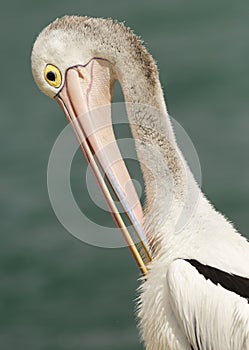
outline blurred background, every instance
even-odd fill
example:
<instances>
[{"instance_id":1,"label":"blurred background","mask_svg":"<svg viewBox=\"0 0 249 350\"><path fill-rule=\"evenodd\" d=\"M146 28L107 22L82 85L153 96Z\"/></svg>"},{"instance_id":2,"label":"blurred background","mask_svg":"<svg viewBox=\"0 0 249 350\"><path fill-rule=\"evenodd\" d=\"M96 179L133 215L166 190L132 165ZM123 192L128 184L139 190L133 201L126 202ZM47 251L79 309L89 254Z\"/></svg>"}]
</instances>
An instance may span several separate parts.
<instances>
[{"instance_id":1,"label":"blurred background","mask_svg":"<svg viewBox=\"0 0 249 350\"><path fill-rule=\"evenodd\" d=\"M243 234L248 237L249 181L248 140L249 120L248 114L249 70L249 59L248 20L249 4L247 0L211 0L207 2L175 0L134 1L90 0L52 1L11 0L2 2L0 14L1 74L0 159L1 163L0 182L0 348L6 350L14 349L51 350L77 349L102 350L141 350L134 315L138 271L127 249L102 249L87 245L72 237L61 225L54 214L49 201L46 183L47 162L52 146L60 132L66 125L65 117L57 104L39 92L32 78L30 67L30 54L34 40L43 27L57 17L67 14L112 17L125 22L141 36L158 64L170 114L183 126L191 138L199 155L202 169L204 191L219 210L227 216ZM85 163L80 155L76 155L72 172L74 190L84 199L85 191L83 175ZM115 96L116 102L123 98L118 90ZM94 213L94 204L87 203L88 209ZM110 224L112 219L108 216L106 224Z\"/></svg>"}]
</instances>

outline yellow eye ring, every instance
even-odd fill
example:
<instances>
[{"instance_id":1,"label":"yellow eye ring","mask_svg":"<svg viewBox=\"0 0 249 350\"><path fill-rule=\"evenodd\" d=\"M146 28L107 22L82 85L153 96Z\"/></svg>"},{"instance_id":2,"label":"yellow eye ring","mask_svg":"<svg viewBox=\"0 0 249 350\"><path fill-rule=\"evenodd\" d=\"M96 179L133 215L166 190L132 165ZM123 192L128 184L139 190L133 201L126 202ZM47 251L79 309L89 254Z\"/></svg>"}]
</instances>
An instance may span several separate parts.
<instances>
[{"instance_id":1,"label":"yellow eye ring","mask_svg":"<svg viewBox=\"0 0 249 350\"><path fill-rule=\"evenodd\" d=\"M44 77L47 83L51 86L55 88L59 88L61 86L62 80L62 76L60 71L56 66L52 65L48 64L50 65L47 65L44 71Z\"/></svg>"}]
</instances>

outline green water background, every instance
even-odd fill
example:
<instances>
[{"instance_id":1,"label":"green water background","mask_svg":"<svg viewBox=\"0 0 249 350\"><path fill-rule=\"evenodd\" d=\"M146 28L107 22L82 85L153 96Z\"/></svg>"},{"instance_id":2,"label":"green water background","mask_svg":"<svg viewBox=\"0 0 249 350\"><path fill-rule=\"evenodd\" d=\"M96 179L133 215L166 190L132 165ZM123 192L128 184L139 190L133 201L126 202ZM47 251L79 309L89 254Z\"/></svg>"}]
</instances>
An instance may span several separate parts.
<instances>
[{"instance_id":1,"label":"green water background","mask_svg":"<svg viewBox=\"0 0 249 350\"><path fill-rule=\"evenodd\" d=\"M197 0L153 1L100 1L94 0L50 1L11 0L1 2L0 23L1 62L0 127L1 144L0 153L0 223L0 349L64 350L68 349L111 350L143 349L139 343L134 314L138 272L127 249L101 249L84 244L68 234L55 217L48 198L46 183L47 162L53 143L66 124L64 116L57 105L39 92L33 81L30 68L30 55L32 44L40 30L55 18L65 14L74 14L115 18L124 21L142 36L158 64L170 114L182 125L190 136L197 150L201 163L203 188L217 208L227 216L243 234L248 236L249 185L248 136L249 124L248 81L249 54L248 25L249 1L211 0L206 2ZM79 155L75 160L74 175L74 188L84 198L84 180L80 172L85 164ZM115 100L122 99L118 92ZM94 205L89 209L94 212Z\"/></svg>"}]
</instances>

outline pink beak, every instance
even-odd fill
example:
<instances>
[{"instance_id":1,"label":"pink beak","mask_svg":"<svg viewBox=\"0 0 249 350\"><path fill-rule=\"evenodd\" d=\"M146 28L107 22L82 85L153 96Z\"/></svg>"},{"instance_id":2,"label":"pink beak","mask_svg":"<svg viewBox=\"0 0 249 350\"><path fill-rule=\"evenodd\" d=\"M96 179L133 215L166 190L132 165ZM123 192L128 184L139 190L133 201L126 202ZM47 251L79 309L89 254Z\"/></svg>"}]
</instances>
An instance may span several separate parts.
<instances>
[{"instance_id":1,"label":"pink beak","mask_svg":"<svg viewBox=\"0 0 249 350\"><path fill-rule=\"evenodd\" d=\"M121 231L131 251L141 270L145 275L147 271L146 265L151 259L151 250L142 229L143 215L141 204L125 164L120 153L115 137L112 124L111 113L111 93L114 82L111 76L110 66L108 61L100 59L92 59L87 65L83 66L71 67L66 73L64 86L60 92L56 97L75 133L80 145L106 201L114 220ZM102 172L113 190L125 213L132 225L135 233L135 238L132 238L126 227L113 199L102 175Z\"/></svg>"}]
</instances>

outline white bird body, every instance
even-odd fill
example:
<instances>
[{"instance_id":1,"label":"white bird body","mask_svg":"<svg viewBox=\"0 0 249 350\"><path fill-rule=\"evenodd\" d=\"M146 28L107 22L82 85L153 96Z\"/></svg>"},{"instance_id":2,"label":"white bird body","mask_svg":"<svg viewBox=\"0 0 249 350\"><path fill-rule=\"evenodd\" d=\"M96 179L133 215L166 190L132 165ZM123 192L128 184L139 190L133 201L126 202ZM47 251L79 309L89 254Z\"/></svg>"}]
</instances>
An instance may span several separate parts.
<instances>
[{"instance_id":1,"label":"white bird body","mask_svg":"<svg viewBox=\"0 0 249 350\"><path fill-rule=\"evenodd\" d=\"M186 228L178 234L174 234L172 227L166 223L161 231L166 233L157 258L152 261L148 274L147 279L142 286L141 301L139 311L140 324L147 349L160 350L166 349L177 350L196 349L206 350L211 349L231 350L236 349L249 349L249 306L247 300L228 290L207 280L193 266L183 259L194 259L205 265L215 267L225 272L249 278L248 268L249 260L249 248L246 239L238 234L227 220L213 208L203 195L199 202L193 217Z\"/></svg>"},{"instance_id":2,"label":"white bird body","mask_svg":"<svg viewBox=\"0 0 249 350\"><path fill-rule=\"evenodd\" d=\"M144 213L144 229L149 241L153 243L154 255L148 266L148 274L142 281L138 306L138 314L141 337L145 344L147 350L245 350L249 348L249 244L220 213L215 210L199 189L177 145L166 108L156 67L153 60L139 40L124 26L110 20L72 17L66 17L53 23L41 33L34 46L32 57L33 74L40 89L52 98L58 94L58 90L47 85L43 75L44 64L52 63L62 70L62 82L65 83L65 72L71 67L88 62L95 57L109 61L114 79L119 79L128 105L127 110L133 134L136 139L136 146L143 173L146 188L147 204ZM153 169L153 175L146 167Z\"/></svg>"}]
</instances>

